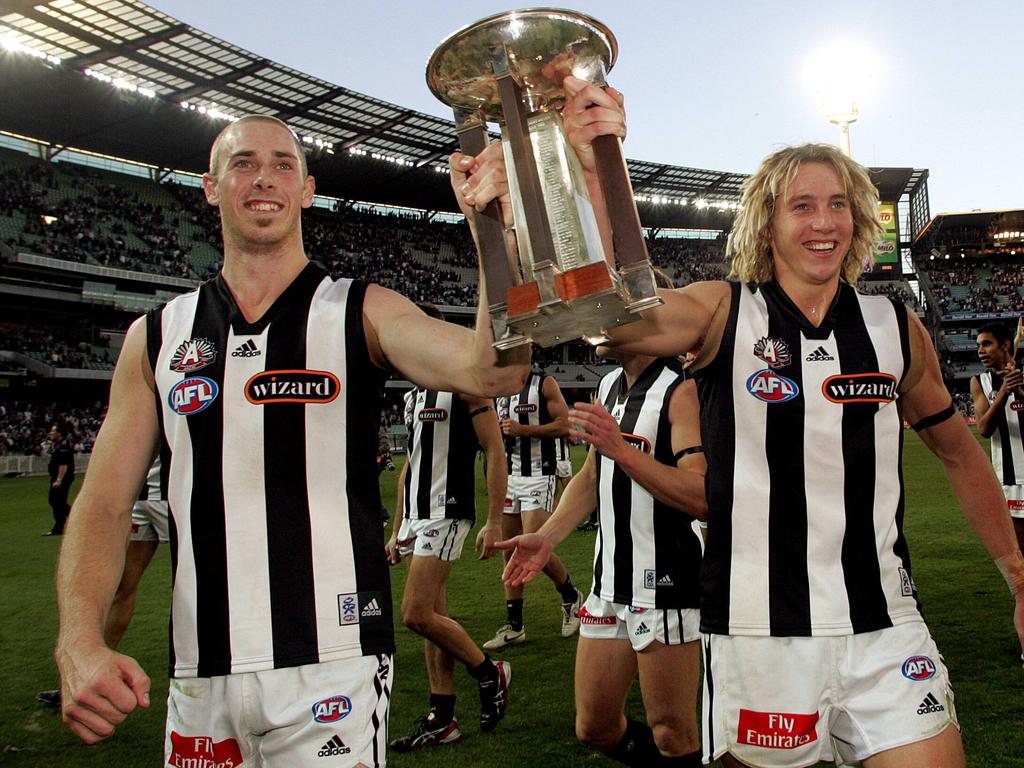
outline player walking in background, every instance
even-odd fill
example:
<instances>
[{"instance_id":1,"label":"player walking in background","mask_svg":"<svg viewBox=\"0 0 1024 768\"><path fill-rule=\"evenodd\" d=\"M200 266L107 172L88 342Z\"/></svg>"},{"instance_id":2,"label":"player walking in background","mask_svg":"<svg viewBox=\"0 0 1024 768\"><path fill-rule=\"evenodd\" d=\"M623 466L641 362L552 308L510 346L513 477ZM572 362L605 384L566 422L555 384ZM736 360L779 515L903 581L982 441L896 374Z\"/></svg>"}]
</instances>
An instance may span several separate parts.
<instances>
[{"instance_id":1,"label":"player walking in background","mask_svg":"<svg viewBox=\"0 0 1024 768\"><path fill-rule=\"evenodd\" d=\"M508 485L502 520L502 539L508 539L524 532L536 532L549 517L553 508L557 468L556 441L568 434L567 405L554 378L532 369L522 390L509 398L497 400L501 429L506 439ZM578 613L583 598L573 584L569 574L559 557L553 554L542 570L552 581L561 598L561 635L570 638L579 627ZM526 636L523 621L524 586L505 583L507 620L494 637L483 644L485 650L496 650L505 646L525 642Z\"/></svg>"},{"instance_id":2,"label":"player walking in background","mask_svg":"<svg viewBox=\"0 0 1024 768\"><path fill-rule=\"evenodd\" d=\"M1019 362L1014 360L1013 341L1009 328L997 323L989 323L980 327L977 336L978 356L985 369L984 373L971 378L970 387L979 429L983 437L989 438L992 463L997 477L1001 483L1019 547L1024 548L1024 424L1024 378Z\"/></svg>"},{"instance_id":3,"label":"player walking in background","mask_svg":"<svg viewBox=\"0 0 1024 768\"><path fill-rule=\"evenodd\" d=\"M399 477L393 533L386 546L389 562L396 565L404 555L410 555L402 603L402 620L407 627L424 637L424 652L430 689L428 714L418 719L411 733L391 742L392 749L403 752L458 741L462 737L455 714L454 661L459 660L478 683L481 703L480 724L484 733L494 730L507 708L511 666L505 661L494 661L479 649L460 624L449 617L447 609L447 581L452 565L460 557L465 539L476 520L475 474L477 450L483 448L487 470L488 516L475 541L481 559L489 558L500 535L502 509L506 489L505 456L500 428L491 400L415 388L407 394L409 437L408 459ZM426 314L441 318L435 306L423 306Z\"/></svg>"},{"instance_id":4,"label":"player walking in background","mask_svg":"<svg viewBox=\"0 0 1024 768\"><path fill-rule=\"evenodd\" d=\"M502 548L515 548L503 574L508 582L523 583L532 579L555 548L596 505L601 522L595 546L593 588L580 613L581 624L575 672L576 732L581 741L630 766L701 765L696 709L699 668L699 572L702 542L695 520L706 516L703 458L695 384L684 375L680 361L619 353L620 367L603 377L594 403L577 403L569 413L573 437L591 445L586 461L548 522L538 531L498 544ZM626 695L638 671L648 724L625 718ZM673 285L667 277L657 272L661 288ZM610 350L600 347L597 354L607 356Z\"/></svg>"}]
</instances>

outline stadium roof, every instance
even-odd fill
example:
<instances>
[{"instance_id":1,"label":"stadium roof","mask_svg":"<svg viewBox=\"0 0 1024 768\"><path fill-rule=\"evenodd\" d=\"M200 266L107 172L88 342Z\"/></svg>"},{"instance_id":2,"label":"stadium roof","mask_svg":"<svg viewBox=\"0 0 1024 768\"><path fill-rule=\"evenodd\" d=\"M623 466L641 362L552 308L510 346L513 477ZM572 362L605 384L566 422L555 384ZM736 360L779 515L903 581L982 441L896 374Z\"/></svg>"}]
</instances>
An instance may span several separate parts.
<instances>
[{"instance_id":1,"label":"stadium roof","mask_svg":"<svg viewBox=\"0 0 1024 768\"><path fill-rule=\"evenodd\" d=\"M181 22L137 0L0 0L0 62L5 104L1 129L49 142L149 163L161 169L201 172L206 165L209 145L224 123L216 114L270 113L288 122L312 149L310 164L317 178L318 192L336 197L430 209L457 210L445 174L433 170L446 168L446 156L457 147L452 122L344 88L266 59ZM629 167L645 225L665 227L728 228L745 175L630 160ZM884 200L912 193L927 176L927 170L881 169L877 177Z\"/></svg>"}]
</instances>

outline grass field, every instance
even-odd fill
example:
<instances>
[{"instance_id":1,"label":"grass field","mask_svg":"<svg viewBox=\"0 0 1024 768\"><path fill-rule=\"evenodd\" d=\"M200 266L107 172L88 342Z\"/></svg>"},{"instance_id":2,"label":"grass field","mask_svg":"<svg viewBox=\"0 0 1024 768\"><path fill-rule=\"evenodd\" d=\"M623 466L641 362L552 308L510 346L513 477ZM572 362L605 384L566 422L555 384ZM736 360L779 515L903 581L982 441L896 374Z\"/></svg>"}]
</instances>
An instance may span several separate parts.
<instances>
[{"instance_id":1,"label":"grass field","mask_svg":"<svg viewBox=\"0 0 1024 768\"><path fill-rule=\"evenodd\" d=\"M139 768L160 766L166 678L166 620L169 603L169 560L163 546L142 584L137 613L121 649L137 658L153 679L153 707L134 713L109 741L86 749L61 724L58 715L34 701L36 691L56 686L52 654L56 610L52 584L59 539L40 537L51 523L43 478L0 480L0 602L5 618L0 624L0 765ZM927 620L950 669L957 694L957 704L970 766L1024 766L1024 676L1011 621L1011 600L999 575L959 511L939 466L913 433L908 433L906 454L907 504L906 527L913 557L915 578L925 606ZM610 761L577 744L573 736L572 672L575 641L558 637L558 598L543 579L527 590L526 614L529 642L501 654L515 666L509 715L493 735L481 736L476 723L478 709L475 687L461 670L457 671L459 713L465 736L462 744L390 759L394 767L525 766L613 765ZM490 637L505 617L497 560L478 562L468 550L453 571L449 590L451 611L478 642ZM400 627L391 723L392 735L405 731L415 717L425 712L427 690L420 639ZM575 533L559 549L577 584L587 588L594 533ZM396 616L404 578L403 567L393 569ZM391 507L396 473L382 476L385 498ZM629 701L630 714L643 718L639 697L635 689Z\"/></svg>"}]
</instances>

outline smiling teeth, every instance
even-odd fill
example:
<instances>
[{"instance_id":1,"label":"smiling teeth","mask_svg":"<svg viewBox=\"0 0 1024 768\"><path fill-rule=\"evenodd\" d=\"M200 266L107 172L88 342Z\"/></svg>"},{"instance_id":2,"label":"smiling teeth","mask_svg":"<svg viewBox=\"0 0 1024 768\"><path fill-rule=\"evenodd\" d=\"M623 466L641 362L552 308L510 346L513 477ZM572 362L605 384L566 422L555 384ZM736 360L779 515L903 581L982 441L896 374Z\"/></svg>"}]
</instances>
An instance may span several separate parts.
<instances>
[{"instance_id":1,"label":"smiling teeth","mask_svg":"<svg viewBox=\"0 0 1024 768\"><path fill-rule=\"evenodd\" d=\"M279 210L281 206L273 203L254 203L247 206L252 210L262 212Z\"/></svg>"},{"instance_id":2,"label":"smiling teeth","mask_svg":"<svg viewBox=\"0 0 1024 768\"><path fill-rule=\"evenodd\" d=\"M821 251L830 250L834 248L835 244L833 241L829 243L814 243L810 245L811 249L814 250Z\"/></svg>"}]
</instances>

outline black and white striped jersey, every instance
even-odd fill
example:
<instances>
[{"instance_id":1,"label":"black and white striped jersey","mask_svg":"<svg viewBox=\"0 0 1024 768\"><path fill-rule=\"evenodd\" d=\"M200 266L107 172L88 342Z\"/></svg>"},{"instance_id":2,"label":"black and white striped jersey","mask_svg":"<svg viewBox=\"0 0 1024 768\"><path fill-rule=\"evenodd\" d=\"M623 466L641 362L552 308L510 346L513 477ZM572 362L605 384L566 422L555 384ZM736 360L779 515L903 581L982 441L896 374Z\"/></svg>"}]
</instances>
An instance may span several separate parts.
<instances>
[{"instance_id":1,"label":"black and white striped jersey","mask_svg":"<svg viewBox=\"0 0 1024 768\"><path fill-rule=\"evenodd\" d=\"M570 460L571 458L569 443L568 438L564 437L556 438L556 462Z\"/></svg>"},{"instance_id":2,"label":"black and white striped jersey","mask_svg":"<svg viewBox=\"0 0 1024 768\"><path fill-rule=\"evenodd\" d=\"M556 471L555 438L534 438L521 436L509 438L506 444L508 475L519 477L530 477L554 475ZM547 424L552 421L543 392L544 381L548 376L537 371L531 371L521 392L510 397L508 404L509 419L518 420L519 424L537 426ZM504 406L499 403L499 412L504 411Z\"/></svg>"},{"instance_id":3,"label":"black and white striped jersey","mask_svg":"<svg viewBox=\"0 0 1024 768\"><path fill-rule=\"evenodd\" d=\"M158 456L148 471L148 472L137 499L139 501L161 502L166 498L162 489L161 476L161 463Z\"/></svg>"},{"instance_id":4,"label":"black and white striped jersey","mask_svg":"<svg viewBox=\"0 0 1024 768\"><path fill-rule=\"evenodd\" d=\"M660 501L626 474L615 462L595 453L597 465L597 492L600 523L595 548L593 593L609 602L647 608L695 608L699 606L699 577L702 543L692 517ZM686 379L679 362L675 358L653 360L628 390L623 369L619 368L606 375L599 384L597 396L617 422L627 442L665 464L674 465L668 405L674 390Z\"/></svg>"},{"instance_id":5,"label":"black and white striped jersey","mask_svg":"<svg viewBox=\"0 0 1024 768\"><path fill-rule=\"evenodd\" d=\"M247 322L221 276L153 311L148 318L149 359L154 371L171 521L173 588L171 627L171 674L176 677L209 676L294 666L394 650L389 575L381 551L384 544L375 456L383 374L370 360L363 331L364 283L330 279L322 268L309 263L258 322Z\"/></svg>"},{"instance_id":6,"label":"black and white striped jersey","mask_svg":"<svg viewBox=\"0 0 1024 768\"><path fill-rule=\"evenodd\" d=\"M901 465L903 430L897 391L911 361L906 307L883 297L861 295L844 282L820 327L812 325L774 282L758 286L733 283L731 309L718 353L708 366L697 372L703 442L707 456L708 538L702 573L702 631L722 634L796 636L853 634L921 620L906 541L903 534L904 489Z\"/></svg>"},{"instance_id":7,"label":"black and white striped jersey","mask_svg":"<svg viewBox=\"0 0 1024 768\"><path fill-rule=\"evenodd\" d=\"M1024 400L1013 390L1009 395L1001 412L997 417L996 428L991 437L990 444L991 458L996 475L1002 485L1007 486L1024 484L1024 442L1021 437L1024 432ZM987 369L978 377L983 391L990 403L995 400L998 391L1002 385L1002 376Z\"/></svg>"},{"instance_id":8,"label":"black and white striped jersey","mask_svg":"<svg viewBox=\"0 0 1024 768\"><path fill-rule=\"evenodd\" d=\"M404 485L404 517L415 519L437 519L452 518L475 521L475 463L479 442L465 401L454 393L419 389L414 389L405 396L411 405L412 427L409 436L409 462Z\"/></svg>"}]
</instances>

